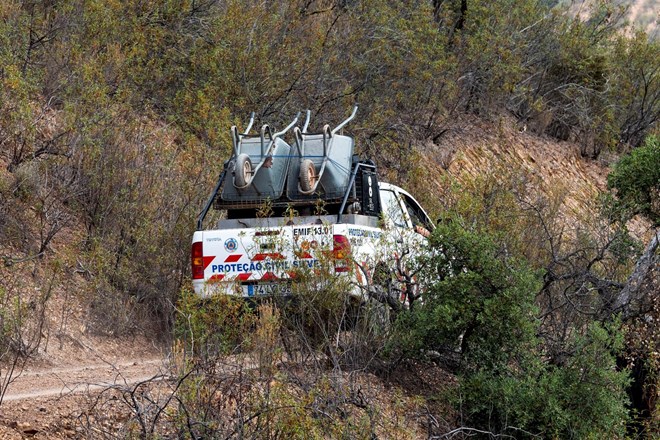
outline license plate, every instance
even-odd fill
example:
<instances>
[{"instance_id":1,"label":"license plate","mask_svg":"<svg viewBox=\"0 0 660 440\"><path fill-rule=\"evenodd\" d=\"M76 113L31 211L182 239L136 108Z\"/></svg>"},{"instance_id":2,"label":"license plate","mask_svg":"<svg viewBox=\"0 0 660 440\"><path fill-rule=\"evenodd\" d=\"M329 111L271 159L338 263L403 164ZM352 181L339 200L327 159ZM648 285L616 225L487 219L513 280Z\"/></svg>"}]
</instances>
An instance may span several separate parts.
<instances>
[{"instance_id":1,"label":"license plate","mask_svg":"<svg viewBox=\"0 0 660 440\"><path fill-rule=\"evenodd\" d=\"M273 295L284 295L291 294L291 285L288 283L266 283L262 284L254 284L243 286L244 295L248 296Z\"/></svg>"}]
</instances>

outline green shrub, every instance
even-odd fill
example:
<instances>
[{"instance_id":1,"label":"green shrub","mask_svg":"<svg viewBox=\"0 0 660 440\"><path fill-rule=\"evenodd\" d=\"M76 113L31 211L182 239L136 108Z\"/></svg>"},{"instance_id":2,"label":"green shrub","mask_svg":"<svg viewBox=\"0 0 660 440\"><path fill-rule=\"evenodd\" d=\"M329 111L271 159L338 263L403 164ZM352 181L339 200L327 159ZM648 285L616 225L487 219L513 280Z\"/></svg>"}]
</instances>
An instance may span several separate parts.
<instances>
[{"instance_id":1,"label":"green shrub","mask_svg":"<svg viewBox=\"0 0 660 440\"><path fill-rule=\"evenodd\" d=\"M462 368L469 370L484 368L495 368L507 364L513 359L524 352L534 348L535 315L534 296L539 287L537 274L521 262L507 255L506 250L498 247L491 237L484 233L476 233L463 228L457 221L439 225L431 239L432 256L422 263L427 267L424 277L429 284L423 304L409 314L404 314L397 324L398 331L403 334L400 340L408 343L399 347L411 354L423 349L444 352L460 352Z\"/></svg>"},{"instance_id":2,"label":"green shrub","mask_svg":"<svg viewBox=\"0 0 660 440\"><path fill-rule=\"evenodd\" d=\"M544 438L620 438L624 435L628 419L625 389L628 383L627 371L615 371L616 360L613 353L622 348L622 333L617 330L618 324L605 327L598 324L591 324L584 335L573 338L572 353L563 365L549 365L537 360L515 369L509 367L504 373L485 370L461 376L460 395L456 397L456 402L465 411L464 415L474 426L523 438L539 435Z\"/></svg>"},{"instance_id":3,"label":"green shrub","mask_svg":"<svg viewBox=\"0 0 660 440\"><path fill-rule=\"evenodd\" d=\"M644 146L633 150L630 154L623 157L615 165L613 170L608 176L608 187L616 191L615 195L617 200L616 207L622 210L625 216L631 216L637 214L642 214L651 220L656 226L660 224L660 141L657 137L653 136L648 138Z\"/></svg>"},{"instance_id":4,"label":"green shrub","mask_svg":"<svg viewBox=\"0 0 660 440\"><path fill-rule=\"evenodd\" d=\"M453 399L466 427L499 435L523 438L538 436L545 438L615 438L624 434L628 419L625 389L628 382L627 371L616 371L616 356L623 348L619 322L604 326L594 322L585 328L573 327L562 357L553 357L551 362L538 335L541 330L540 321L536 318L535 293L540 289L540 274L509 255L506 248L484 232L477 233L465 228L456 220L439 226L431 240L433 255L423 262L426 266L425 280L428 284L425 300L397 320L395 333L391 347L398 356L415 357L432 354L454 369L460 381Z\"/></svg>"}]
</instances>

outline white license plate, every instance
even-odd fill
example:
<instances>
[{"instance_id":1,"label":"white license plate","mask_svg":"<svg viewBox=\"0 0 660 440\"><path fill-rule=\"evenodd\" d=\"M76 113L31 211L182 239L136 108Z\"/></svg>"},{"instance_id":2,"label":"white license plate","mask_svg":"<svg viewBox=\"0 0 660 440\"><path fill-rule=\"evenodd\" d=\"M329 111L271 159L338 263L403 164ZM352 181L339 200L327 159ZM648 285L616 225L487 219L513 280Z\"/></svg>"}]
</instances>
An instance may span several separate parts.
<instances>
[{"instance_id":1,"label":"white license plate","mask_svg":"<svg viewBox=\"0 0 660 440\"><path fill-rule=\"evenodd\" d=\"M291 294L291 285L288 283L265 283L263 284L259 284L249 285L243 286L244 295L247 296L274 295L284 295Z\"/></svg>"}]
</instances>

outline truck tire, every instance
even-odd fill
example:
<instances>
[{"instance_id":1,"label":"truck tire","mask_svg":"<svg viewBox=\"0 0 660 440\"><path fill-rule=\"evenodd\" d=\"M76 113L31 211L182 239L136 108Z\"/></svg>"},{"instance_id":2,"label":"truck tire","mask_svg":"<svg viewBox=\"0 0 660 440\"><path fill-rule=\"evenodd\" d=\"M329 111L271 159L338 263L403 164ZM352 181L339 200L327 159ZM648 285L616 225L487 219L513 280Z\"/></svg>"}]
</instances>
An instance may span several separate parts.
<instances>
[{"instance_id":1,"label":"truck tire","mask_svg":"<svg viewBox=\"0 0 660 440\"><path fill-rule=\"evenodd\" d=\"M235 163L234 170L234 182L235 186L240 187L245 187L250 180L252 172L252 164L250 159L247 154L240 154L237 158Z\"/></svg>"},{"instance_id":2,"label":"truck tire","mask_svg":"<svg viewBox=\"0 0 660 440\"><path fill-rule=\"evenodd\" d=\"M300 187L302 191L307 192L311 191L314 187L316 183L318 178L313 161L309 159L305 159L301 162L300 169Z\"/></svg>"}]
</instances>

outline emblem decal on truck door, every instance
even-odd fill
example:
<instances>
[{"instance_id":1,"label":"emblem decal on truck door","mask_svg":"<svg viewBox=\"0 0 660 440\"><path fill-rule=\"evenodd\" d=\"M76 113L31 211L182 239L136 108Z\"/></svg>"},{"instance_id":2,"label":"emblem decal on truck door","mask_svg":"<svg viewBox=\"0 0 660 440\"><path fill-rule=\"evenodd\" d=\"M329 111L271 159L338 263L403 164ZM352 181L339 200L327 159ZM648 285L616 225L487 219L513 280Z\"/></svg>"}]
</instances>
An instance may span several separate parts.
<instances>
[{"instance_id":1,"label":"emblem decal on truck door","mask_svg":"<svg viewBox=\"0 0 660 440\"><path fill-rule=\"evenodd\" d=\"M227 252L233 252L237 250L238 246L236 239L232 238L228 238L225 242L224 246Z\"/></svg>"}]
</instances>

